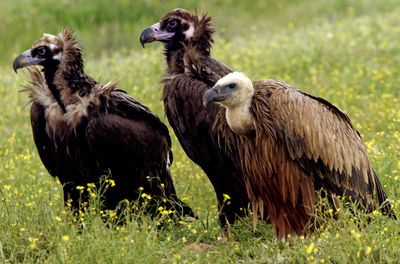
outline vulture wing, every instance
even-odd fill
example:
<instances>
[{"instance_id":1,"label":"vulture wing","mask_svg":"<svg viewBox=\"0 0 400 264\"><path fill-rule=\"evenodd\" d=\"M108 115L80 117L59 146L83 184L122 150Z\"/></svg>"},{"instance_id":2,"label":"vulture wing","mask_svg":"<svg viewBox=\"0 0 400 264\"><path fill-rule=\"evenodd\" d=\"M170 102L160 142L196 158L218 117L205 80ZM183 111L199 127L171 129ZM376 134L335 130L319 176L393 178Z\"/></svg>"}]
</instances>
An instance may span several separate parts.
<instances>
[{"instance_id":1,"label":"vulture wing","mask_svg":"<svg viewBox=\"0 0 400 264\"><path fill-rule=\"evenodd\" d=\"M263 130L274 136L285 148L291 159L307 174L313 177L316 189L323 188L332 194L349 196L360 202L370 211L383 204L387 197L382 188L369 159L366 148L359 134L352 124L348 116L339 109L324 99L312 96L287 84L273 80L255 82L255 93L252 111L258 123L262 123L260 114L266 116L269 121L261 125L256 124L256 130ZM391 213L390 205L386 203L381 209L384 213ZM376 199L376 205L370 202L372 197ZM266 111L260 111L260 107L266 109Z\"/></svg>"},{"instance_id":2,"label":"vulture wing","mask_svg":"<svg viewBox=\"0 0 400 264\"><path fill-rule=\"evenodd\" d=\"M199 50L191 45L185 47L184 61L185 69L185 74L203 82L209 86L208 88L212 87L217 81L229 73L233 72L230 68L221 62L211 57L207 56L202 56Z\"/></svg>"},{"instance_id":3,"label":"vulture wing","mask_svg":"<svg viewBox=\"0 0 400 264\"><path fill-rule=\"evenodd\" d=\"M46 132L46 126L45 111L43 106L35 102L33 102L31 106L30 114L32 131L35 144L38 150L39 155L45 167L48 171L53 177L57 176L56 163L55 159L56 157L56 153L53 149L54 144L53 143Z\"/></svg>"},{"instance_id":4,"label":"vulture wing","mask_svg":"<svg viewBox=\"0 0 400 264\"><path fill-rule=\"evenodd\" d=\"M210 57L201 58L195 62L191 61L190 65L185 74L178 74L163 78L164 87L163 98L167 117L174 131L184 150L190 158L201 166L212 163L216 161L211 160L207 161L202 151L206 151L205 145L214 144L214 139L213 135L209 135L216 115L220 107L216 105L210 107L212 109L204 109L202 102L202 98L205 92L216 82L231 71L228 67L216 60ZM213 151L215 151L215 147L212 147Z\"/></svg>"},{"instance_id":5,"label":"vulture wing","mask_svg":"<svg viewBox=\"0 0 400 264\"><path fill-rule=\"evenodd\" d=\"M202 98L204 94L217 80L231 71L229 68L213 58L208 57L201 59L201 65L192 71L179 74L169 75L163 78L164 87L163 92L164 109L169 122L175 133L182 147L189 158L201 167L209 178L215 190L221 208L220 223L225 223L225 217L227 217L229 222L233 223L236 215L244 212L241 208L246 209L249 201L244 185L243 177L240 168L240 161L236 155L229 155L218 143L218 139L217 132L212 129L216 117L221 107L217 105L209 105L206 110L202 104ZM230 203L224 205L224 193L230 196Z\"/></svg>"},{"instance_id":6,"label":"vulture wing","mask_svg":"<svg viewBox=\"0 0 400 264\"><path fill-rule=\"evenodd\" d=\"M159 131L160 134L167 139L169 149L171 146L171 140L167 126L160 120L158 116L153 113L150 109L139 102L122 90L116 90L111 93L111 98L110 102L116 106L111 108L109 105L107 112L110 113L114 113L123 117L134 120L141 119L145 120L154 127L154 130Z\"/></svg>"},{"instance_id":7,"label":"vulture wing","mask_svg":"<svg viewBox=\"0 0 400 264\"><path fill-rule=\"evenodd\" d=\"M165 196L174 202L169 205L174 206L178 203L183 210L183 214L194 215L190 208L177 198L169 168L172 162L171 141L167 127L146 107L122 91L116 90L110 93L107 109L107 114L94 115L90 120L86 129L86 135L90 150L100 166L112 170L113 178L119 186L118 191L113 193L112 188L107 191L108 206L115 206L117 202L126 199L135 199L139 187L144 187L143 192L154 197L160 197ZM119 195L131 193L133 197L123 197Z\"/></svg>"}]
</instances>

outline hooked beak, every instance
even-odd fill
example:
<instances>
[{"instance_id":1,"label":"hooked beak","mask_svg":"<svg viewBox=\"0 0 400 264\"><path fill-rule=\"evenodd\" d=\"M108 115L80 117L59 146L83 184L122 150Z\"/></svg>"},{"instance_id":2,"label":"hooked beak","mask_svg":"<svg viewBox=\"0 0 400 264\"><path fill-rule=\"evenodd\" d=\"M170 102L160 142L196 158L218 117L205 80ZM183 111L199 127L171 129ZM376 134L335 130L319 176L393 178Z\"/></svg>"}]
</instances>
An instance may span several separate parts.
<instances>
[{"instance_id":1,"label":"hooked beak","mask_svg":"<svg viewBox=\"0 0 400 264\"><path fill-rule=\"evenodd\" d=\"M159 28L161 27L160 23L157 23L143 30L140 36L140 41L144 49L144 44L146 43L150 43L154 41L166 41L171 39L175 34L176 33L172 32L163 31Z\"/></svg>"},{"instance_id":2,"label":"hooked beak","mask_svg":"<svg viewBox=\"0 0 400 264\"><path fill-rule=\"evenodd\" d=\"M31 50L30 49L17 56L15 59L13 63L13 68L16 73L18 69L26 67L32 65L37 65L44 61L46 59L42 58L32 57L31 52Z\"/></svg>"},{"instance_id":3,"label":"hooked beak","mask_svg":"<svg viewBox=\"0 0 400 264\"><path fill-rule=\"evenodd\" d=\"M203 104L206 108L210 103L215 102L219 102L224 100L228 98L230 96L223 92L218 91L220 90L220 87L217 85L207 91L206 92L203 97Z\"/></svg>"}]
</instances>

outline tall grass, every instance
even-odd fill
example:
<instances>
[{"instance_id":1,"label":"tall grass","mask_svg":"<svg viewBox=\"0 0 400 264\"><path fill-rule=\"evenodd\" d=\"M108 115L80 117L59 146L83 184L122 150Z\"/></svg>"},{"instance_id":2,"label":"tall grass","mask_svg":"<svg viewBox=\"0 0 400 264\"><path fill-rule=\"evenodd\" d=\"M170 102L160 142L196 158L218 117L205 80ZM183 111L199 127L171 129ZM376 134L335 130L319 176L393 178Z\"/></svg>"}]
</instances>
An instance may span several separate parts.
<instances>
[{"instance_id":1,"label":"tall grass","mask_svg":"<svg viewBox=\"0 0 400 264\"><path fill-rule=\"evenodd\" d=\"M158 228L156 220L134 217L124 225L109 229L94 210L84 215L85 228L74 222L70 211L63 206L61 185L51 178L41 163L32 139L29 118L29 107L23 107L28 100L27 95L18 91L25 82L22 74L14 75L11 65L14 57L31 46L44 32L56 34L66 25L77 30L78 38L85 51L86 71L95 78L105 82L122 78L120 87L151 108L164 122L168 123L163 113L159 80L165 68L161 44L151 44L142 49L137 41L141 30L154 22L167 11L178 6L201 12L206 11L213 17L217 33L212 55L235 69L243 72L255 79L273 78L285 81L315 95L324 97L348 113L366 143L372 163L398 215L400 211L400 89L399 1L387 1L381 2L356 0L350 1L276 1L250 2L230 0L216 1L212 5L195 1L148 1L142 2L123 1L35 0L0 1L0 263L244 263L397 263L400 258L399 223L374 213L368 225L366 215L356 219L346 210L342 212L338 221L328 220L325 227L316 234L306 237L294 237L285 242L276 242L271 225L260 221L254 233L250 219L243 219L231 227L232 237L228 243L219 243L220 228L217 219L216 199L212 187L204 173L186 157L177 140L173 137L174 162L172 168L178 195L199 214L200 219Z\"/></svg>"}]
</instances>

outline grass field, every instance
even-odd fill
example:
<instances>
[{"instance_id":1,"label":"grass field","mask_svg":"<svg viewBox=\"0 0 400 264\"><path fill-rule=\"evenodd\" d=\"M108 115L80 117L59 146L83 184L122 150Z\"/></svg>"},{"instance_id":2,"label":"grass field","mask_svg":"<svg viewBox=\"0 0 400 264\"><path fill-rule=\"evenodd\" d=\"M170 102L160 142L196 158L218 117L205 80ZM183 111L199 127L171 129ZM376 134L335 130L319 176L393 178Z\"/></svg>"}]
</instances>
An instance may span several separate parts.
<instances>
[{"instance_id":1,"label":"grass field","mask_svg":"<svg viewBox=\"0 0 400 264\"><path fill-rule=\"evenodd\" d=\"M174 163L172 169L178 195L198 212L200 219L158 229L155 221L147 218L134 218L125 225L108 230L94 209L82 216L86 226L80 233L80 224L74 222L70 211L63 206L61 185L48 174L40 160L33 142L29 120L29 107L24 107L28 100L27 95L18 91L25 82L22 74L15 75L12 70L12 62L16 55L29 48L44 32L56 34L65 26L76 29L79 41L84 48L87 73L104 82L121 79L120 87L148 106L167 123L163 110L159 80L165 67L161 43L140 48L139 35L142 29L156 22L161 15L178 6L201 12L207 11L213 18L216 31L213 56L238 71L242 71L254 79L274 78L285 81L312 94L326 98L348 114L366 143L372 163L398 215L400 215L400 18L400 0L375 1L369 0L332 1L326 0L249 2L234 0L215 1L212 5L192 0L163 2L155 0L133 2L125 0L112 1L54 0L16 0L0 2L0 263L400 263L400 224L376 213L368 225L365 215L357 219L347 211L342 212L338 221L328 220L326 226L315 235L305 237L294 237L284 242L277 242L270 226L260 221L254 233L250 218L239 221L233 226L231 240L224 244L219 242L220 228L217 219L218 213L213 189L204 173L186 157L177 140L173 138Z\"/></svg>"}]
</instances>

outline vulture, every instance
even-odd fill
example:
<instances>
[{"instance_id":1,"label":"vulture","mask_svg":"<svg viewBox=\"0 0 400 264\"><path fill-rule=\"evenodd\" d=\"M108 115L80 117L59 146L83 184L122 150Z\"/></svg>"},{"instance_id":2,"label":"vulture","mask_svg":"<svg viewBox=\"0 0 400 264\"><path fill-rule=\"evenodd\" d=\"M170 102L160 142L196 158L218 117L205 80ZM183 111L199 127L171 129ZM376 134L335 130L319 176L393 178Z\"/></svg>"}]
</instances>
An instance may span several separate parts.
<instances>
[{"instance_id":1,"label":"vulture","mask_svg":"<svg viewBox=\"0 0 400 264\"><path fill-rule=\"evenodd\" d=\"M200 15L181 9L176 9L166 14L155 24L143 30L140 36L141 45L155 41L160 41L164 43L167 68L162 80L163 86L163 99L165 112L169 122L175 133L183 149L190 159L201 167L210 180L215 190L220 212L219 220L223 228L223 235L227 233L226 225L234 223L236 216L245 216L249 201L245 186L239 158L236 152L229 154L226 150L221 148L217 133L213 132L211 128L221 107L217 105L211 105L208 110L203 108L202 99L205 92L213 86L218 79L233 71L217 60L210 56L213 30L211 23L211 18L206 15ZM194 58L200 67L195 69L189 66L193 64L187 60ZM230 198L227 202L226 197Z\"/></svg>"},{"instance_id":2,"label":"vulture","mask_svg":"<svg viewBox=\"0 0 400 264\"><path fill-rule=\"evenodd\" d=\"M78 45L73 30L63 29L58 36L46 34L29 49L14 59L13 67L16 70L31 65L39 65L43 67L42 72L35 68L29 72L31 86L23 90L29 93L31 104L30 114L33 137L40 157L49 174L59 179L63 186L64 201L71 204L74 210L79 209L80 202L88 200L88 194L81 191L83 186L86 189L88 183L93 183L99 189L102 176L108 175L115 185L106 190L102 199L102 209L116 209L121 200L136 201L150 199L145 209L150 215L155 216L160 206L174 212L176 216L194 215L191 209L177 198L169 168L172 162L171 141L167 127L161 122L159 118L146 107L122 90L117 89L116 83L101 84L84 72L81 49Z\"/></svg>"},{"instance_id":3,"label":"vulture","mask_svg":"<svg viewBox=\"0 0 400 264\"><path fill-rule=\"evenodd\" d=\"M254 209L254 216L266 206L272 225L279 240L289 235L304 234L314 218L318 191L332 203L332 207L339 206L337 197L348 197L367 212L378 209L384 214L395 218L385 193L368 157L366 148L359 134L346 114L326 100L311 95L285 83L272 79L253 82L242 73L232 72L220 79L215 86L204 94L203 101L205 107L213 101L223 106L215 122L214 128L227 144L236 145L233 149L238 152L245 178L246 189Z\"/></svg>"}]
</instances>

